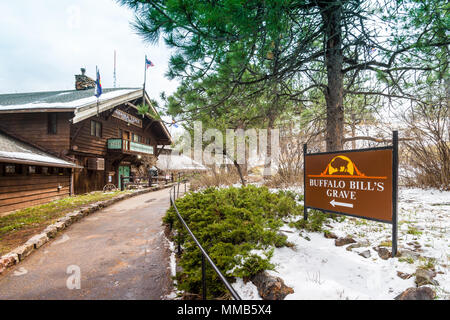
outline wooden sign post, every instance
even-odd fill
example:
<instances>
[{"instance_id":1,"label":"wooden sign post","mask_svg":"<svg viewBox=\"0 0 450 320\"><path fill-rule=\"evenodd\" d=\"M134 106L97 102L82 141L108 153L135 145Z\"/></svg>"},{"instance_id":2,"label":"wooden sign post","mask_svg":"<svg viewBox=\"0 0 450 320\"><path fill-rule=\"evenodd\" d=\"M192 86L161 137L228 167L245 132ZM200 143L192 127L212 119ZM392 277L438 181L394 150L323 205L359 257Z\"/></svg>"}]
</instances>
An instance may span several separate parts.
<instances>
[{"instance_id":1,"label":"wooden sign post","mask_svg":"<svg viewBox=\"0 0 450 320\"><path fill-rule=\"evenodd\" d=\"M304 145L304 217L306 221L308 208L367 219L392 224L392 257L397 254L397 209L398 193L397 189L398 175L398 131L393 131L393 145L386 147L318 153L307 153L307 144Z\"/></svg>"}]
</instances>

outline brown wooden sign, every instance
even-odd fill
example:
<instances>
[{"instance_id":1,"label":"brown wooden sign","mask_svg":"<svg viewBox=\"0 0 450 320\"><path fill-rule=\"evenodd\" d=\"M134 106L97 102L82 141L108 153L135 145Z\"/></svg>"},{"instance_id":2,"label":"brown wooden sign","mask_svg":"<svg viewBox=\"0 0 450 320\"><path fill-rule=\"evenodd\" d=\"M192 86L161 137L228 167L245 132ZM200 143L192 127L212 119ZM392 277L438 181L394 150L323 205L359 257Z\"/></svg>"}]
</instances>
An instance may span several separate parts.
<instances>
[{"instance_id":1,"label":"brown wooden sign","mask_svg":"<svg viewBox=\"0 0 450 320\"><path fill-rule=\"evenodd\" d=\"M304 147L304 218L307 219L307 208L315 209L389 223L393 224L392 231L393 236L392 247L392 254L395 255L397 250L397 209L398 151L398 133L394 130L393 137L393 146L388 147L320 153L307 153L306 143Z\"/></svg>"},{"instance_id":2,"label":"brown wooden sign","mask_svg":"<svg viewBox=\"0 0 450 320\"><path fill-rule=\"evenodd\" d=\"M306 175L305 192L306 206L314 208L360 216L386 222L392 222L392 148L379 150L318 154L306 154L305 159Z\"/></svg>"},{"instance_id":3,"label":"brown wooden sign","mask_svg":"<svg viewBox=\"0 0 450 320\"><path fill-rule=\"evenodd\" d=\"M138 127L142 128L142 120L138 119L138 118L123 111L119 109L117 109L113 112L112 116L121 120L129 123Z\"/></svg>"}]
</instances>

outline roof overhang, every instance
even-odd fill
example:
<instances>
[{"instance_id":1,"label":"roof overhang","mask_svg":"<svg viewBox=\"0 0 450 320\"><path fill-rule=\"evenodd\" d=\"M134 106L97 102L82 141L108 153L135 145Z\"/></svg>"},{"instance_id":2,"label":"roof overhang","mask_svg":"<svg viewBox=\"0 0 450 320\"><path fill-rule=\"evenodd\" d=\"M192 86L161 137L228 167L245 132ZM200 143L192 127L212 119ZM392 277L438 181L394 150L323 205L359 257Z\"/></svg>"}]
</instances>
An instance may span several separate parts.
<instances>
[{"instance_id":1,"label":"roof overhang","mask_svg":"<svg viewBox=\"0 0 450 320\"><path fill-rule=\"evenodd\" d=\"M138 99L143 97L143 91L144 90L141 89L113 98L98 103L92 103L78 108L75 112L75 116L70 120L74 124L80 122L89 118L97 114L102 112L107 111L119 105L124 104L132 100ZM160 124L163 131L167 137L167 139L161 139L161 141L167 140L168 144L172 144L172 139L170 134L167 128L163 122L154 119L147 115L146 117ZM159 114L153 106L146 92L145 97L146 103L151 107L153 114ZM128 105L133 108L137 110L137 107L130 103Z\"/></svg>"},{"instance_id":2,"label":"roof overhang","mask_svg":"<svg viewBox=\"0 0 450 320\"><path fill-rule=\"evenodd\" d=\"M80 122L97 114L106 111L119 105L127 102L130 100L136 99L142 97L142 89L140 89L114 98L112 98L107 100L101 101L97 104L97 102L91 103L87 105L80 107L76 109L74 118L70 119L73 124Z\"/></svg>"},{"instance_id":3,"label":"roof overhang","mask_svg":"<svg viewBox=\"0 0 450 320\"><path fill-rule=\"evenodd\" d=\"M77 164L67 162L67 164L55 163L53 162L37 161L22 159L15 158L5 157L0 156L0 162L7 163L24 164L28 165L47 166L52 167L73 168L83 168L82 166L76 165Z\"/></svg>"},{"instance_id":4,"label":"roof overhang","mask_svg":"<svg viewBox=\"0 0 450 320\"><path fill-rule=\"evenodd\" d=\"M66 108L29 108L25 109L9 110L1 110L0 108L0 114L17 113L24 113L41 112L45 113L46 112L74 112L76 108L74 107L68 107Z\"/></svg>"}]
</instances>

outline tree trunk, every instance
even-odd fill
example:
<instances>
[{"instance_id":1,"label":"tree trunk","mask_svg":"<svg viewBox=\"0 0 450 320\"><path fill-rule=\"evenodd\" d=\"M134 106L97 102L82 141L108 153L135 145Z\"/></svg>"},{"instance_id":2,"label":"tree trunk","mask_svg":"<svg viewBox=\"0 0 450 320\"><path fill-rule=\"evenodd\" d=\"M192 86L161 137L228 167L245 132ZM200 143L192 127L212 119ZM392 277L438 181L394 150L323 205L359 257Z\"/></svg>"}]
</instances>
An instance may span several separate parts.
<instances>
[{"instance_id":1,"label":"tree trunk","mask_svg":"<svg viewBox=\"0 0 450 320\"><path fill-rule=\"evenodd\" d=\"M356 117L354 113L352 113L351 117L352 125L351 123L352 138L355 138L356 134ZM352 149L356 149L356 140L352 140Z\"/></svg>"},{"instance_id":2,"label":"tree trunk","mask_svg":"<svg viewBox=\"0 0 450 320\"><path fill-rule=\"evenodd\" d=\"M245 186L246 186L245 180L243 175L242 172L241 167L236 160L233 159L233 162L237 170L241 180L242 185Z\"/></svg>"},{"instance_id":3,"label":"tree trunk","mask_svg":"<svg viewBox=\"0 0 450 320\"><path fill-rule=\"evenodd\" d=\"M328 84L325 93L327 108L326 139L326 147L327 151L332 151L341 150L343 146L344 113L343 104L343 77L342 68L343 64L342 41L342 28L341 24L342 16L342 2L331 0L329 1L320 1L319 5L325 29L325 45L326 49L325 58L325 62L327 70L327 78Z\"/></svg>"},{"instance_id":4,"label":"tree trunk","mask_svg":"<svg viewBox=\"0 0 450 320\"><path fill-rule=\"evenodd\" d=\"M268 177L272 175L272 168L271 170L272 164L272 128L273 130L275 120L273 115L269 113L269 117L267 135L266 158L264 162L264 170L263 174L264 178Z\"/></svg>"}]
</instances>

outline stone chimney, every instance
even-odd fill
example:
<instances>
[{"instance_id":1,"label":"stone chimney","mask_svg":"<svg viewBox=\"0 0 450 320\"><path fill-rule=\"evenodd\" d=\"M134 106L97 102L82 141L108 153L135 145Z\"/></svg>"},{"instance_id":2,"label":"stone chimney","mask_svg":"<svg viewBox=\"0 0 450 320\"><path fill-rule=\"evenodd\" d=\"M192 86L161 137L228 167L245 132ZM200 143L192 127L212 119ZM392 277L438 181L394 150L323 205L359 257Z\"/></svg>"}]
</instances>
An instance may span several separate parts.
<instances>
[{"instance_id":1,"label":"stone chimney","mask_svg":"<svg viewBox=\"0 0 450 320\"><path fill-rule=\"evenodd\" d=\"M75 89L78 90L85 90L95 88L95 81L89 77L85 75L86 70L85 68L81 68L81 74L79 75L75 75Z\"/></svg>"}]
</instances>

